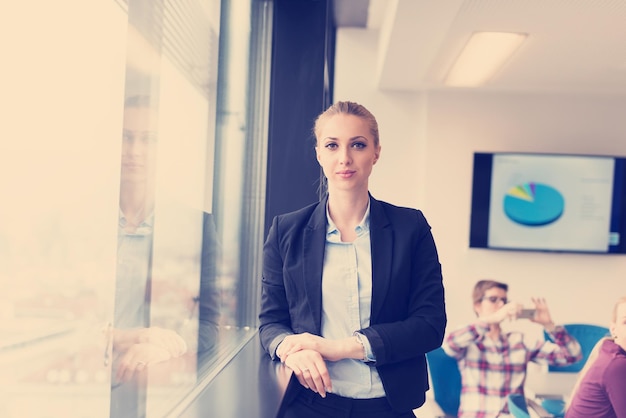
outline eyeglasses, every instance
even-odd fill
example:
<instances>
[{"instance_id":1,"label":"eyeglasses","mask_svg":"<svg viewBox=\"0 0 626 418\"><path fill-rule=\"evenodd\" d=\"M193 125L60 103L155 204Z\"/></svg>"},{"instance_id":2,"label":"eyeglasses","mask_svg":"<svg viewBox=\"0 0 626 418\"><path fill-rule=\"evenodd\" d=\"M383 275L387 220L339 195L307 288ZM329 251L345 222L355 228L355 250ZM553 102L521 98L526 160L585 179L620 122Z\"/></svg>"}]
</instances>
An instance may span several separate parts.
<instances>
[{"instance_id":1,"label":"eyeglasses","mask_svg":"<svg viewBox=\"0 0 626 418\"><path fill-rule=\"evenodd\" d=\"M487 300L492 303L494 304L498 302L498 301L502 301L504 303L502 304L507 304L508 301L506 297L488 296L486 296L482 298L481 301Z\"/></svg>"}]
</instances>

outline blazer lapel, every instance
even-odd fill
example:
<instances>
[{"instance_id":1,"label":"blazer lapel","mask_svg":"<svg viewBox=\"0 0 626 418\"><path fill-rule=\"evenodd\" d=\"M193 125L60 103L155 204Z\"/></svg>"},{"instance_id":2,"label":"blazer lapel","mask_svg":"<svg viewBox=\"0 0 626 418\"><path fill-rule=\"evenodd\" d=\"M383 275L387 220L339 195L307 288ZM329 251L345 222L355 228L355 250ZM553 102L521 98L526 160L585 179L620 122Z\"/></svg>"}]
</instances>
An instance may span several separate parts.
<instances>
[{"instance_id":1,"label":"blazer lapel","mask_svg":"<svg viewBox=\"0 0 626 418\"><path fill-rule=\"evenodd\" d=\"M315 333L319 335L321 333L322 275L325 246L327 224L326 219L326 205L327 199L323 199L317 206L311 216L303 234L303 252L302 256L303 262L303 275L308 302L315 326Z\"/></svg>"},{"instance_id":2,"label":"blazer lapel","mask_svg":"<svg viewBox=\"0 0 626 418\"><path fill-rule=\"evenodd\" d=\"M393 232L389 221L380 202L370 196L370 233L372 265L372 300L371 317L370 321L373 325L384 305L389 286L389 281L391 280L393 248Z\"/></svg>"}]
</instances>

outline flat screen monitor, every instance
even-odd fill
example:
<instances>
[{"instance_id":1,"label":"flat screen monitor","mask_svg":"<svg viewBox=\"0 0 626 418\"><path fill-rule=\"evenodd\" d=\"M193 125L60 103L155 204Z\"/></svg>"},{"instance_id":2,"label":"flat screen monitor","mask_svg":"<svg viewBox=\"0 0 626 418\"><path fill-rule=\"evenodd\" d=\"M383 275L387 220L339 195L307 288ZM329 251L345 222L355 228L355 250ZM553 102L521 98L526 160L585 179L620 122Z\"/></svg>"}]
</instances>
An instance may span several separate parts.
<instances>
[{"instance_id":1,"label":"flat screen monitor","mask_svg":"<svg viewBox=\"0 0 626 418\"><path fill-rule=\"evenodd\" d=\"M626 158L610 156L500 152L479 152L474 154L470 232L470 248L611 254L626 254Z\"/></svg>"}]
</instances>

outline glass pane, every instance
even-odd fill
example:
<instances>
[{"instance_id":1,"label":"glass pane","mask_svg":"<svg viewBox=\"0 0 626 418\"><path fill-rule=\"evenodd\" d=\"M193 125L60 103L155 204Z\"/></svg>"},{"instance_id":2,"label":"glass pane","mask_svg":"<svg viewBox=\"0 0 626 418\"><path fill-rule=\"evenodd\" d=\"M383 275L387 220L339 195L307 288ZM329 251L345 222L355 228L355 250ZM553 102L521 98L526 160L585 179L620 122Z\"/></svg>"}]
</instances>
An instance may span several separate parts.
<instances>
[{"instance_id":1,"label":"glass pane","mask_svg":"<svg viewBox=\"0 0 626 418\"><path fill-rule=\"evenodd\" d=\"M94 411L108 411L110 386L105 350L105 330L111 314L115 271L117 199L119 192L120 140L127 16L117 3L109 1L62 0L51 2L41 0L32 2L10 2L0 15L0 51L4 65L0 82L0 107L7 112L0 125L0 286L0 417L94 417Z\"/></svg>"},{"instance_id":2,"label":"glass pane","mask_svg":"<svg viewBox=\"0 0 626 418\"><path fill-rule=\"evenodd\" d=\"M255 332L256 288L262 242L264 121L248 121L247 84L249 80L248 52L252 1L234 2L227 26L231 43L219 54L220 0L60 0L11 3L0 16L0 50L5 63L0 81L0 104L11 116L0 123L0 294L0 417L87 417L160 417L175 409L199 385L206 383ZM264 66L265 81L254 94L256 115L264 115L268 72ZM218 57L229 60L221 87L229 105L218 106ZM268 54L269 38L266 32L262 53ZM257 126L253 135L247 126Z\"/></svg>"},{"instance_id":3,"label":"glass pane","mask_svg":"<svg viewBox=\"0 0 626 418\"><path fill-rule=\"evenodd\" d=\"M197 383L203 375L204 364L211 362L219 342L219 324L221 313L221 296L216 288L218 259L220 247L211 210L212 198L214 136L216 68L217 31L211 23L219 9L197 1L181 2L128 0L129 23L120 192L120 211L114 319L112 325L111 417L160 416L174 407Z\"/></svg>"}]
</instances>

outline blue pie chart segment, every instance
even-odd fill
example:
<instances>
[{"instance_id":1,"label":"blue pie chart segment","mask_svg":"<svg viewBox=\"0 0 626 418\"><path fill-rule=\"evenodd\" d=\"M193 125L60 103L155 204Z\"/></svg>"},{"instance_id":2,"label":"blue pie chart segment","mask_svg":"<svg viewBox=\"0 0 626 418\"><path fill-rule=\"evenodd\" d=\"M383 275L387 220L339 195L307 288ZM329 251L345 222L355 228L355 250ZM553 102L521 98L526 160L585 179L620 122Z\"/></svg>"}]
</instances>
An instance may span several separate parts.
<instances>
[{"instance_id":1,"label":"blue pie chart segment","mask_svg":"<svg viewBox=\"0 0 626 418\"><path fill-rule=\"evenodd\" d=\"M564 199L560 192L551 186L539 183L529 182L513 187L507 191L503 202L504 212L508 218L517 223L526 226L541 226L549 224L557 220L562 215L564 208Z\"/></svg>"}]
</instances>

